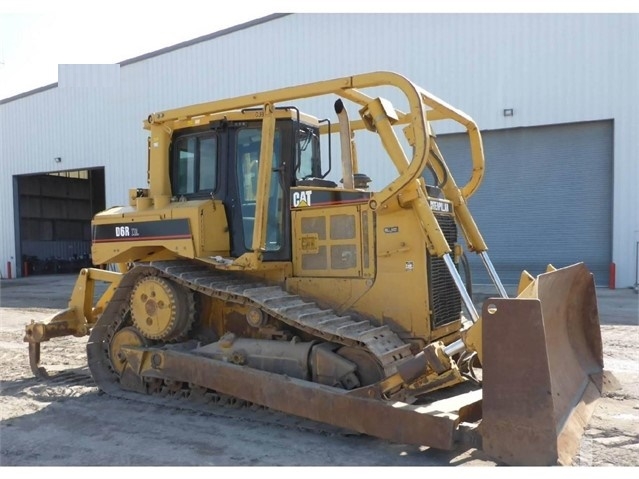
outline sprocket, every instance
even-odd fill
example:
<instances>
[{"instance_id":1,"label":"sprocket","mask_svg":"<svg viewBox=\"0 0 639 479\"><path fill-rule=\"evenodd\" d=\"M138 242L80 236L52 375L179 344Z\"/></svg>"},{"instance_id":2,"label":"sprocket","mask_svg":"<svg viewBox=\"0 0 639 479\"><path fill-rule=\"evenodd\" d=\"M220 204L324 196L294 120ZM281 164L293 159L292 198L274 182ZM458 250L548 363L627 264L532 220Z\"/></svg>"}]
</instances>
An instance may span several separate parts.
<instances>
[{"instance_id":1,"label":"sprocket","mask_svg":"<svg viewBox=\"0 0 639 479\"><path fill-rule=\"evenodd\" d=\"M135 328L146 338L158 341L170 342L180 340L186 336L195 320L195 310L193 294L186 288L160 276L152 275L147 275L138 279L131 293L130 300L131 314Z\"/></svg>"}]
</instances>

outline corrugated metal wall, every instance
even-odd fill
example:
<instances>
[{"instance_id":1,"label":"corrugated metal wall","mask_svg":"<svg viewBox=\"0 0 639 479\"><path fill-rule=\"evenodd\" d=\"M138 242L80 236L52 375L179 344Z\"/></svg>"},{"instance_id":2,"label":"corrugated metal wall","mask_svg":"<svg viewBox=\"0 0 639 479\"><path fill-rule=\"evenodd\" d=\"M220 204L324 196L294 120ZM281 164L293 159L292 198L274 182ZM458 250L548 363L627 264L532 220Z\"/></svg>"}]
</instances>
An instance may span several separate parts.
<instances>
[{"instance_id":1,"label":"corrugated metal wall","mask_svg":"<svg viewBox=\"0 0 639 479\"><path fill-rule=\"evenodd\" d=\"M491 130L526 126L613 119L615 123L614 218L613 251L620 285L634 283L634 246L639 237L639 222L636 211L639 176L633 137L639 127L629 105L639 104L639 15L617 14L296 14L281 17L177 50L123 64L118 74L107 72L108 82L95 81L105 69L67 68L60 76L60 86L23 98L0 104L0 159L4 173L0 180L3 226L0 260L4 263L14 254L14 238L11 176L26 173L105 166L108 205L125 203L128 189L146 184L146 136L141 121L153 111L298 83L387 68L404 74L431 92L471 115L482 129ZM373 187L381 187L395 174L391 166L380 162L372 143L360 151L364 170L375 179ZM436 126L439 134L457 131L445 124ZM513 117L503 117L503 108L514 108ZM64 159L58 166L51 160L58 155Z\"/></svg>"},{"instance_id":2,"label":"corrugated metal wall","mask_svg":"<svg viewBox=\"0 0 639 479\"><path fill-rule=\"evenodd\" d=\"M557 268L584 261L594 274L597 285L608 285L610 264L612 253L612 199L613 123L605 121L490 131L483 134L485 153L488 164L482 185L467 203L489 248L489 255L503 283L518 284L520 272L525 269L534 275L542 273L550 262ZM470 164L462 160L469 156L468 140L463 134L440 135L437 142L457 181L461 182L470 176ZM490 280L479 257L470 253L469 258L475 283L489 284Z\"/></svg>"}]
</instances>

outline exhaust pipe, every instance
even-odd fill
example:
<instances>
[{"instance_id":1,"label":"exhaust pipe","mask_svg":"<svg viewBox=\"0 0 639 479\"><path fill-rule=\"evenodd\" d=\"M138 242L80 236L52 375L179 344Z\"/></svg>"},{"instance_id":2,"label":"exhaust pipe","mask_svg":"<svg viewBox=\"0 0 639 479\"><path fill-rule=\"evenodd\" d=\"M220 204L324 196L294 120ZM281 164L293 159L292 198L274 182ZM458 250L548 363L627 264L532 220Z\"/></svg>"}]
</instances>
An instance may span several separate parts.
<instances>
[{"instance_id":1,"label":"exhaust pipe","mask_svg":"<svg viewBox=\"0 0 639 479\"><path fill-rule=\"evenodd\" d=\"M341 151L341 158L343 178L343 184L345 189L354 189L353 156L351 140L352 134L349 120L347 112L341 99L338 99L334 105L335 111L339 120L340 143Z\"/></svg>"}]
</instances>

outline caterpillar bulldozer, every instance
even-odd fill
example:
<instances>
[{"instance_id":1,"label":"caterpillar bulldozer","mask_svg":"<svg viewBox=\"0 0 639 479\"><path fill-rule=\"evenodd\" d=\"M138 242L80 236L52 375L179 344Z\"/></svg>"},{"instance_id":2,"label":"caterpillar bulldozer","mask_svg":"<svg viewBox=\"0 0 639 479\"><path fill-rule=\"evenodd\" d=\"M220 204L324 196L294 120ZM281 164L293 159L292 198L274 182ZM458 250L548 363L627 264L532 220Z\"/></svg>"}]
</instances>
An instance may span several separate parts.
<instances>
[{"instance_id":1,"label":"caterpillar bulldozer","mask_svg":"<svg viewBox=\"0 0 639 479\"><path fill-rule=\"evenodd\" d=\"M593 275L582 263L548 271L535 277L523 271L516 297L509 297L487 253L487 247L467 205L485 173L480 130L471 118L395 72L373 72L273 90L153 113L143 123L148 132L148 185L129 190L129 203L98 213L92 221L92 258L95 265L118 265L118 271L95 267L81 270L67 308L47 321L25 325L31 369L40 377L48 374L40 362L40 343L61 336L87 336L88 368L99 389L119 397L175 396L203 400L223 396L395 442L444 449L477 448L500 463L515 465L571 464L603 383L602 345ZM459 186L437 145L433 123L451 119L466 130L470 145L472 173L467 183ZM495 294L478 309L460 272L466 254L479 254L495 287ZM360 166L384 158L390 160L398 174L374 192ZM373 159L364 157L356 145L367 136L381 146ZM310 115L291 105L308 100L329 106L320 114ZM338 182L328 179L333 164L331 138L340 145ZM373 92L390 88L405 106L405 112ZM359 117L351 119L347 109L356 109ZM98 282L106 287L96 294Z\"/></svg>"}]
</instances>

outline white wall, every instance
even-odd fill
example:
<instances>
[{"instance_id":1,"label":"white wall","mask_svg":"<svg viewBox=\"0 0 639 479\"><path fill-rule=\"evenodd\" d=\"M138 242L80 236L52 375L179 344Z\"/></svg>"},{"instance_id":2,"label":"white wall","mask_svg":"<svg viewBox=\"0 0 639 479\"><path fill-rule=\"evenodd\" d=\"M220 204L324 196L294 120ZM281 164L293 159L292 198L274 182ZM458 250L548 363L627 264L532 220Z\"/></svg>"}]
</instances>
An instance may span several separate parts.
<instances>
[{"instance_id":1,"label":"white wall","mask_svg":"<svg viewBox=\"0 0 639 479\"><path fill-rule=\"evenodd\" d=\"M122 65L118 76L108 72L109 81L95 85L96 70L81 68L61 70L59 87L0 104L0 160L3 172L0 182L1 213L3 222L0 270L14 253L12 175L105 165L108 205L126 202L128 188L146 185L146 135L141 122L150 112L239 94L375 70L392 70L403 74L427 90L471 115L484 130L606 119L614 119L613 261L617 264L617 287L633 286L635 279L635 242L639 240L639 164L635 137L639 124L630 107L639 103L639 14L292 14L158 56ZM378 188L391 178L393 166L371 163L365 170ZM361 161L375 157L371 145L360 153ZM436 125L437 133L455 131L446 125ZM503 117L503 108L514 108L513 117ZM55 155L64 158L60 165L53 162Z\"/></svg>"}]
</instances>

